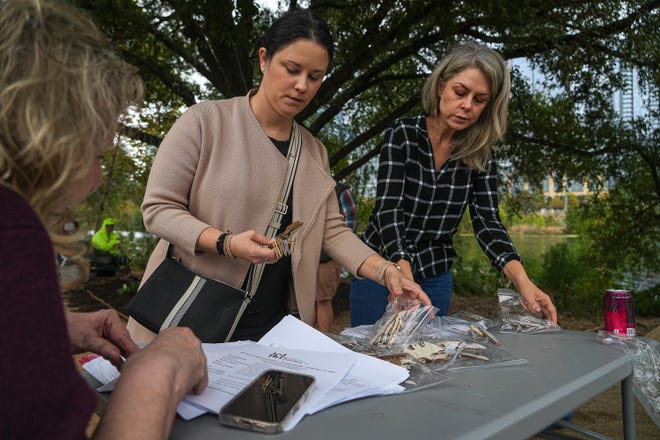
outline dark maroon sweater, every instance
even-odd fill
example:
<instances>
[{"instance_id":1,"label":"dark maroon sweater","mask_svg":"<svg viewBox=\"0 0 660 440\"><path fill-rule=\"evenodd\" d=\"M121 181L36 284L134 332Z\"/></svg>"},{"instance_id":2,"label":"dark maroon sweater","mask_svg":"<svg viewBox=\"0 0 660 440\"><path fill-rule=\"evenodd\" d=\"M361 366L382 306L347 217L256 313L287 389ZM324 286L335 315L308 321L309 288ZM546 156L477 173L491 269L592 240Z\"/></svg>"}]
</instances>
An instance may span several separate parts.
<instances>
[{"instance_id":1,"label":"dark maroon sweater","mask_svg":"<svg viewBox=\"0 0 660 440\"><path fill-rule=\"evenodd\" d=\"M74 364L66 323L62 299L58 285L54 254L47 232L37 215L25 200L15 193L0 185L0 350L0 439L85 439L85 429L95 405L95 394L82 379Z\"/></svg>"}]
</instances>

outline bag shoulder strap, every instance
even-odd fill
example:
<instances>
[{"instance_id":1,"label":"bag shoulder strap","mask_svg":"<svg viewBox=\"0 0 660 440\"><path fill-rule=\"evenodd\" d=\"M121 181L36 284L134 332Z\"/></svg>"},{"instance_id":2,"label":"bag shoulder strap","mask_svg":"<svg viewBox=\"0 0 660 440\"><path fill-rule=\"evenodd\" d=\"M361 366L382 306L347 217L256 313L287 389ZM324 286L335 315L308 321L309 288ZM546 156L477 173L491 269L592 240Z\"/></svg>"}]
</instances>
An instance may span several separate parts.
<instances>
[{"instance_id":1,"label":"bag shoulder strap","mask_svg":"<svg viewBox=\"0 0 660 440\"><path fill-rule=\"evenodd\" d=\"M280 196L265 235L270 238L274 238L281 225L282 217L287 213L288 209L287 201L294 179L299 159L302 138L300 126L293 120L291 141L287 157L287 169L283 183L280 192ZM254 297L258 288L265 264L252 264L248 275L247 290L247 294L239 310L230 330L225 342L230 340L245 310Z\"/></svg>"},{"instance_id":2,"label":"bag shoulder strap","mask_svg":"<svg viewBox=\"0 0 660 440\"><path fill-rule=\"evenodd\" d=\"M294 179L298 163L302 137L299 124L294 119L292 129L292 134L290 146L287 156L287 168L277 204L269 224L265 235L270 238L274 238L281 225L281 219L288 211L287 201ZM170 256L171 243L167 242L166 257Z\"/></svg>"},{"instance_id":3,"label":"bag shoulder strap","mask_svg":"<svg viewBox=\"0 0 660 440\"><path fill-rule=\"evenodd\" d=\"M280 196L265 235L270 238L274 238L281 226L281 219L288 211L287 201L294 179L299 159L302 135L299 124L294 119L292 129L292 133L290 146L287 157L287 168L284 180L280 192Z\"/></svg>"}]
</instances>

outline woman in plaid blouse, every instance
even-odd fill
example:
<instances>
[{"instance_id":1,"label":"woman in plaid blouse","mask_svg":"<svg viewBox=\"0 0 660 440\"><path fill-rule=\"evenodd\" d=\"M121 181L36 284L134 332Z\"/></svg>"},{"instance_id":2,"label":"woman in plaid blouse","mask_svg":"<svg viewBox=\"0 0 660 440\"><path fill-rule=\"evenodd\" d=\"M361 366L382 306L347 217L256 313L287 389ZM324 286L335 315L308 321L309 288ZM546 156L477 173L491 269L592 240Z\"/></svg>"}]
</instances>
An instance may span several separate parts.
<instances>
[{"instance_id":1,"label":"woman in plaid blouse","mask_svg":"<svg viewBox=\"0 0 660 440\"><path fill-rule=\"evenodd\" d=\"M493 144L504 136L510 87L510 77L503 58L495 51L483 45L470 42L459 45L437 65L421 90L424 114L397 119L385 133L381 148L377 187L377 200L363 237L365 242L384 257L397 263L405 275L419 283L441 315L446 314L450 303L452 283L451 266L456 255L452 242L463 214L468 205L476 238L493 265L509 279L523 298L524 307L531 312L543 312L546 318L556 322L556 310L549 296L540 290L528 277L517 253L499 217L497 193L496 163L493 157ZM388 299L387 289L367 279L359 280L353 278L350 295L351 322L353 326L373 323L383 315Z\"/></svg>"}]
</instances>

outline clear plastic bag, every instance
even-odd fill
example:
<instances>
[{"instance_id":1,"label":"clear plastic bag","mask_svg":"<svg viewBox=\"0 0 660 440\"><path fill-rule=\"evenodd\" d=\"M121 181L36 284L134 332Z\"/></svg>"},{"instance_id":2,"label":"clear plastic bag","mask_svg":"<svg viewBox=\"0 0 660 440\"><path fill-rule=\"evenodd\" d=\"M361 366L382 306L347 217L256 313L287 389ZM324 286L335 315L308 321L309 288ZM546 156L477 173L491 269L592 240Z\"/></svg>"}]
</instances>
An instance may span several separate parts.
<instances>
[{"instance_id":1,"label":"clear plastic bag","mask_svg":"<svg viewBox=\"0 0 660 440\"><path fill-rule=\"evenodd\" d=\"M377 348L373 346L367 336L371 333L373 326L369 325L347 329L339 335L328 334L332 339L355 352L376 357L383 360L405 367L409 372L408 379L399 385L404 387L406 391L412 391L440 384L450 379L446 372L440 369L431 367L422 363L414 361L404 362L402 352L396 353L391 348L387 349ZM357 329L358 336L351 335L351 330Z\"/></svg>"},{"instance_id":2,"label":"clear plastic bag","mask_svg":"<svg viewBox=\"0 0 660 440\"><path fill-rule=\"evenodd\" d=\"M429 379L419 379L412 371L417 371L431 377L435 372L471 368L485 368L525 364L526 360L515 356L504 347L475 334L471 328L474 323L454 317L436 317L436 319L419 326L415 332L407 338L407 344L388 346L375 346L370 343L370 337L373 333L373 326L362 326L346 329L341 334L341 343L354 351L374 356L405 367L411 371L411 380L422 383L429 382ZM464 331L457 330L454 325L464 329Z\"/></svg>"},{"instance_id":3,"label":"clear plastic bag","mask_svg":"<svg viewBox=\"0 0 660 440\"><path fill-rule=\"evenodd\" d=\"M603 343L623 351L632 358L633 368L633 383L635 394L651 418L655 421L656 425L660 426L660 344L655 340L620 334L616 334L601 330L596 337Z\"/></svg>"},{"instance_id":4,"label":"clear plastic bag","mask_svg":"<svg viewBox=\"0 0 660 440\"><path fill-rule=\"evenodd\" d=\"M481 327L488 327L492 325L490 321L479 315L469 312L459 311L453 315L441 316L440 323L442 328L450 331L454 331L462 333L468 333L470 329L470 325L478 325Z\"/></svg>"},{"instance_id":5,"label":"clear plastic bag","mask_svg":"<svg viewBox=\"0 0 660 440\"><path fill-rule=\"evenodd\" d=\"M490 321L480 316L466 312L459 312L454 315L439 318L420 329L419 333L425 340L436 341L461 341L468 346L484 346L475 353L488 358L487 360L476 357L470 357L471 352L465 352L447 364L444 368L451 370L470 368L489 368L525 364L527 360L519 357L508 351L504 345L488 330Z\"/></svg>"},{"instance_id":6,"label":"clear plastic bag","mask_svg":"<svg viewBox=\"0 0 660 440\"><path fill-rule=\"evenodd\" d=\"M509 289L498 289L497 293L499 306L500 318L493 323L493 326L499 328L499 333L516 333L523 334L546 333L561 330L561 327L557 323L541 318L539 318L528 312L522 307L521 302L522 297L519 293Z\"/></svg>"},{"instance_id":7,"label":"clear plastic bag","mask_svg":"<svg viewBox=\"0 0 660 440\"><path fill-rule=\"evenodd\" d=\"M443 329L463 334L471 337L480 342L486 342L498 346L502 345L498 338L488 328L495 327L497 323L493 321L472 313L460 311L453 315L449 316L445 316L441 318L440 322Z\"/></svg>"},{"instance_id":8,"label":"clear plastic bag","mask_svg":"<svg viewBox=\"0 0 660 440\"><path fill-rule=\"evenodd\" d=\"M387 306L384 315L374 325L369 338L371 345L381 348L388 349L404 345L411 339L420 326L430 321L437 314L438 309L432 306L425 306L417 300L413 300L403 297L395 297Z\"/></svg>"}]
</instances>

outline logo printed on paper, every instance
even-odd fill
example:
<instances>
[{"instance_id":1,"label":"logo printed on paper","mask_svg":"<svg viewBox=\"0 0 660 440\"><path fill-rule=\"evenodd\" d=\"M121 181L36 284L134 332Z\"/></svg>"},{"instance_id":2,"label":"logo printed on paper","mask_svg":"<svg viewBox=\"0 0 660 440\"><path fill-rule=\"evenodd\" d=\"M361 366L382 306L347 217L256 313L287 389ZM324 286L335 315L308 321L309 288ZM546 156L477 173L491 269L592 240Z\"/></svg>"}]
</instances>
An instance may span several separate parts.
<instances>
[{"instance_id":1,"label":"logo printed on paper","mask_svg":"<svg viewBox=\"0 0 660 440\"><path fill-rule=\"evenodd\" d=\"M283 353L273 352L267 357L271 358L283 360L294 363L303 365L304 363L302 360L289 357L287 353Z\"/></svg>"}]
</instances>

